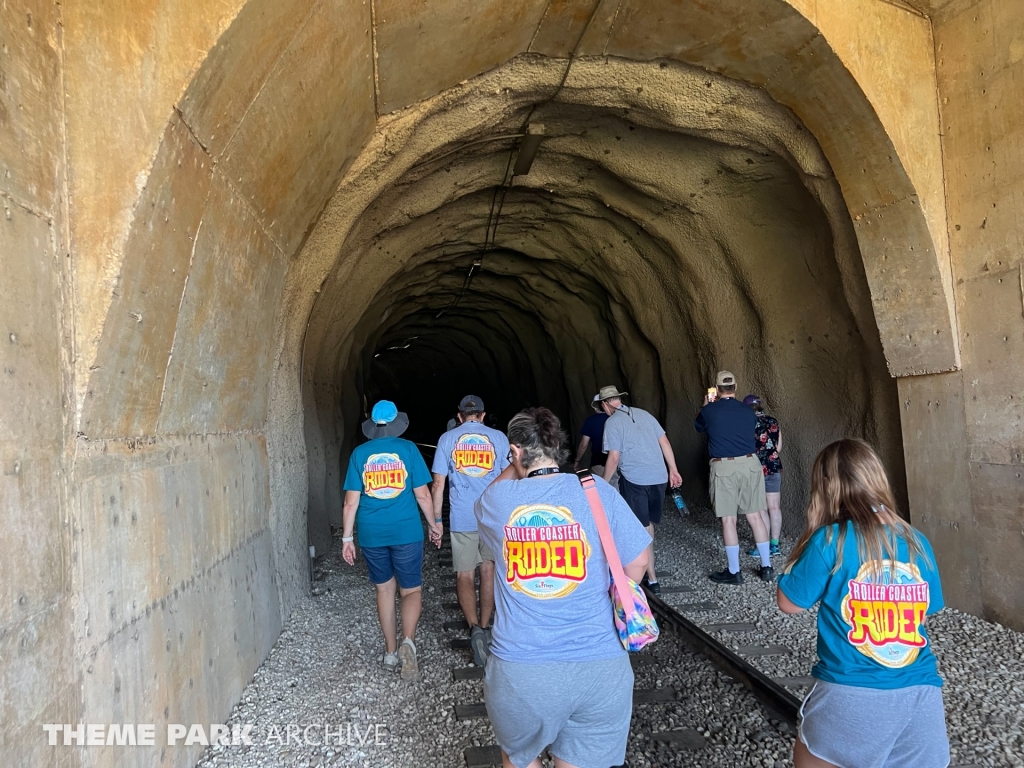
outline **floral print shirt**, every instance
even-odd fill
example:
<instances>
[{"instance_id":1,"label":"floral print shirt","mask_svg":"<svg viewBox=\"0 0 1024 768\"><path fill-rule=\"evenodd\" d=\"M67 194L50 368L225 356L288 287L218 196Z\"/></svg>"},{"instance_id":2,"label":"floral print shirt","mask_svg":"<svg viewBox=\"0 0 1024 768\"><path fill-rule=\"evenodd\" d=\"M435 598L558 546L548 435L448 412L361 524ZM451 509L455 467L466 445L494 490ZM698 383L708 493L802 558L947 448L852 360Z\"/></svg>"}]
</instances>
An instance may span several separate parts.
<instances>
[{"instance_id":1,"label":"floral print shirt","mask_svg":"<svg viewBox=\"0 0 1024 768\"><path fill-rule=\"evenodd\" d=\"M780 434L777 420L773 417L763 413L758 413L755 431L757 451L758 458L762 465L765 475L781 473L782 465L777 446Z\"/></svg>"}]
</instances>

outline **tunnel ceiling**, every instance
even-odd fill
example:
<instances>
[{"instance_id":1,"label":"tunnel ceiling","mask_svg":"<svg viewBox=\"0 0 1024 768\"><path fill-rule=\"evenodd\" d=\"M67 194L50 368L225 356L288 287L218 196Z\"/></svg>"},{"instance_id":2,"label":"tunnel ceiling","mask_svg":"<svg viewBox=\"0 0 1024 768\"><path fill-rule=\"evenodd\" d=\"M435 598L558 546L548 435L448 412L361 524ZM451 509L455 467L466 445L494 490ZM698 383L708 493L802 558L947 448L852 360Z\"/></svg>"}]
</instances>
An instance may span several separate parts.
<instances>
[{"instance_id":1,"label":"tunnel ceiling","mask_svg":"<svg viewBox=\"0 0 1024 768\"><path fill-rule=\"evenodd\" d=\"M349 445L369 399L388 395L411 414L415 438L431 443L463 394L475 391L503 421L524 404L546 403L578 428L597 385L616 382L672 427L686 424L715 369L729 366L749 388L767 393L775 408L821 408L828 423L806 423L808 432L862 431L876 427L879 393L890 387L849 215L820 148L793 115L757 89L677 63L577 59L563 88L558 87L566 62L522 56L505 67L389 119L343 182L300 258L329 258L335 263L314 308L306 345L306 376L329 457ZM486 138L522 132L527 123L542 124L546 133L529 173L500 188L519 140Z\"/></svg>"}]
</instances>

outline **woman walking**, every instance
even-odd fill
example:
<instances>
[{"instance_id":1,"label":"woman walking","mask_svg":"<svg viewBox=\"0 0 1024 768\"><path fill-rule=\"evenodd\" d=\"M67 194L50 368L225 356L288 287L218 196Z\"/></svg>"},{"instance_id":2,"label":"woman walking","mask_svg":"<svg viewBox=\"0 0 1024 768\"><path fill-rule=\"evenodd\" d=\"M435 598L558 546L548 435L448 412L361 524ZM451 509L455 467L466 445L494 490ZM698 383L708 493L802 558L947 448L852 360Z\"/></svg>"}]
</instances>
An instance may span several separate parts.
<instances>
[{"instance_id":1,"label":"woman walking","mask_svg":"<svg viewBox=\"0 0 1024 768\"><path fill-rule=\"evenodd\" d=\"M502 754L504 768L540 768L540 754L547 746L558 768L607 768L624 762L632 705L633 672L613 621L609 568L585 492L576 476L558 471L567 456L566 437L556 416L546 408L531 408L516 415L509 424L510 464L483 494L475 507L480 537L496 556L496 620L484 684L485 702ZM649 535L617 492L600 478L594 478L612 536L628 577L638 582L644 574Z\"/></svg>"},{"instance_id":2,"label":"woman walking","mask_svg":"<svg viewBox=\"0 0 1024 768\"><path fill-rule=\"evenodd\" d=\"M925 626L927 616L943 608L942 590L931 547L925 538L897 515L890 485L878 456L866 442L846 438L828 445L814 461L807 529L797 543L778 582L777 602L782 612L797 613L820 603L817 619L819 660L811 674L818 680L801 707L802 718L794 753L795 768L944 768L950 762L940 678Z\"/></svg>"},{"instance_id":3,"label":"woman walking","mask_svg":"<svg viewBox=\"0 0 1024 768\"><path fill-rule=\"evenodd\" d=\"M443 528L434 518L429 488L430 474L416 444L400 438L409 425L408 417L391 402L383 400L374 405L370 418L363 422L362 431L369 441L355 448L350 458L344 482L342 557L351 566L356 562L355 534L357 526L360 548L366 561L370 581L375 585L378 616L385 642L382 664L387 671L401 671L402 680L418 680L419 670L414 639L421 609L422 567L424 533L420 513L426 519L432 543L439 547ZM401 619L402 641L398 642L395 600L396 585L401 598Z\"/></svg>"}]
</instances>

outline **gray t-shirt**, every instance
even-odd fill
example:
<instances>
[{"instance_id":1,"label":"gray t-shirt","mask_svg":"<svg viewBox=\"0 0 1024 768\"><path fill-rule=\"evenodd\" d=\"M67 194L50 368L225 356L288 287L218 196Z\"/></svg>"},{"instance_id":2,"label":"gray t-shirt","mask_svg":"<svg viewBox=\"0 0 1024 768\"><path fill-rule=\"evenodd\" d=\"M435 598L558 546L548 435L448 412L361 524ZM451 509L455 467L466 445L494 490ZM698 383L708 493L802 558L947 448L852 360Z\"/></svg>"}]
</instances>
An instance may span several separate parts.
<instances>
[{"instance_id":1,"label":"gray t-shirt","mask_svg":"<svg viewBox=\"0 0 1024 768\"><path fill-rule=\"evenodd\" d=\"M443 434L438 440L432 466L432 473L448 476L450 487L450 530L456 532L472 532L477 530L473 507L480 495L508 464L509 445L505 434L475 421L467 421Z\"/></svg>"},{"instance_id":2,"label":"gray t-shirt","mask_svg":"<svg viewBox=\"0 0 1024 768\"><path fill-rule=\"evenodd\" d=\"M666 432L652 415L641 409L622 406L606 421L604 433L604 451L620 451L619 471L628 481L636 485L656 485L668 482L668 472L658 439Z\"/></svg>"},{"instance_id":3,"label":"gray t-shirt","mask_svg":"<svg viewBox=\"0 0 1024 768\"><path fill-rule=\"evenodd\" d=\"M481 496L475 507L480 537L495 555L495 587L496 615L491 652L504 661L528 663L575 662L615 658L625 652L614 626L609 590L611 582L610 572L585 492L575 474L562 474L493 483ZM619 494L599 477L595 480L621 563L628 566L648 546L652 539Z\"/></svg>"}]
</instances>

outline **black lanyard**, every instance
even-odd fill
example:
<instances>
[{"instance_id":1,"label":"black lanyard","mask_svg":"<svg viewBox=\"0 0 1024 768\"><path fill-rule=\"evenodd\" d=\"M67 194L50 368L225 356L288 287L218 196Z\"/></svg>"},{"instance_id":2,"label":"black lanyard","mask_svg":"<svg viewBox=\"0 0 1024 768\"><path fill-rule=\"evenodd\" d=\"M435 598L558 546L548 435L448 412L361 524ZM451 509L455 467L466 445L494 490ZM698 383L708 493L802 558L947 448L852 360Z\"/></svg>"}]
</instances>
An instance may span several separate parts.
<instances>
[{"instance_id":1,"label":"black lanyard","mask_svg":"<svg viewBox=\"0 0 1024 768\"><path fill-rule=\"evenodd\" d=\"M527 478L531 478L535 476L548 475L560 473L560 469L557 467L544 467L532 471L527 474Z\"/></svg>"}]
</instances>

